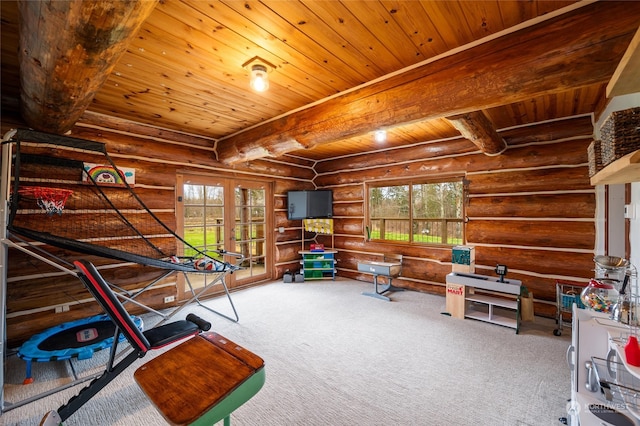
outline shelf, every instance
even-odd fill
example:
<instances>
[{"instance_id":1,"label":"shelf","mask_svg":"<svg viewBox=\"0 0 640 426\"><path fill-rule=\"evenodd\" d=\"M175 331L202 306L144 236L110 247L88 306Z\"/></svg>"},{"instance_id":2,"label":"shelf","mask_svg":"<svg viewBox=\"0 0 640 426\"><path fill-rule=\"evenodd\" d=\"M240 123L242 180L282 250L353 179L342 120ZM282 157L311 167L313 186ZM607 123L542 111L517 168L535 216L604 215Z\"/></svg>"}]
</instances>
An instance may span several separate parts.
<instances>
[{"instance_id":1,"label":"shelf","mask_svg":"<svg viewBox=\"0 0 640 426\"><path fill-rule=\"evenodd\" d=\"M518 328L518 324L516 319L501 315L498 314L494 311L489 313L485 312L477 311L471 311L465 314L465 318L473 319L490 323L507 327L517 329Z\"/></svg>"},{"instance_id":2,"label":"shelf","mask_svg":"<svg viewBox=\"0 0 640 426\"><path fill-rule=\"evenodd\" d=\"M519 325L519 305L517 299L510 299L481 294L470 294L465 297L465 301L470 304L465 310L464 317L487 322L516 329L516 333L518 333Z\"/></svg>"},{"instance_id":3,"label":"shelf","mask_svg":"<svg viewBox=\"0 0 640 426\"><path fill-rule=\"evenodd\" d=\"M302 265L302 271L305 281L312 280L335 279L336 270L335 269L336 259L334 258L335 250L327 250L323 252L303 251L298 252L303 256L299 263Z\"/></svg>"},{"instance_id":4,"label":"shelf","mask_svg":"<svg viewBox=\"0 0 640 426\"><path fill-rule=\"evenodd\" d=\"M619 359L620 361L631 375L640 380L640 367L630 365L627 361L625 352L623 344L618 343L613 343Z\"/></svg>"},{"instance_id":5,"label":"shelf","mask_svg":"<svg viewBox=\"0 0 640 426\"><path fill-rule=\"evenodd\" d=\"M477 294L466 296L466 300L469 301L492 305L497 306L508 309L517 310L518 306L517 300L501 298Z\"/></svg>"},{"instance_id":6,"label":"shelf","mask_svg":"<svg viewBox=\"0 0 640 426\"><path fill-rule=\"evenodd\" d=\"M591 185L618 184L627 183L640 181L640 150L637 150L616 160L602 169L591 178Z\"/></svg>"}]
</instances>

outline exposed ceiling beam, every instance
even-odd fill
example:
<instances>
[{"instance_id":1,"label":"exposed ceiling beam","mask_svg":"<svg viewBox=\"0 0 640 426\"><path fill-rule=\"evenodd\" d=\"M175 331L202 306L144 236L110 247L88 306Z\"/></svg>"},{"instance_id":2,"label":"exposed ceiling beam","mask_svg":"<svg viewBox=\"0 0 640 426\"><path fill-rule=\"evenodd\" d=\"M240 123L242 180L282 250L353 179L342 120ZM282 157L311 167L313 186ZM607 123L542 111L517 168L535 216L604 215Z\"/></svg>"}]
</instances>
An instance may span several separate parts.
<instances>
[{"instance_id":1,"label":"exposed ceiling beam","mask_svg":"<svg viewBox=\"0 0 640 426\"><path fill-rule=\"evenodd\" d=\"M134 36L156 5L158 1L127 1L101 2L74 0L70 1L50 1L46 2L24 1L19 2L20 24L21 112L24 120L30 127L53 133L64 133L72 127L92 101L96 92L102 85Z\"/></svg>"},{"instance_id":2,"label":"exposed ceiling beam","mask_svg":"<svg viewBox=\"0 0 640 426\"><path fill-rule=\"evenodd\" d=\"M488 155L496 155L502 153L507 147L506 142L498 134L493 124L485 114L481 111L476 111L464 114L453 117L447 117L447 120L460 132L462 136L474 143L484 153Z\"/></svg>"},{"instance_id":3,"label":"exposed ceiling beam","mask_svg":"<svg viewBox=\"0 0 640 426\"><path fill-rule=\"evenodd\" d=\"M281 154L287 145L308 147L368 133L379 127L390 127L413 122L468 113L473 111L522 101L561 89L577 88L608 81L624 52L640 18L640 2L597 2L437 61L421 66L358 90L334 98L315 106L255 127L220 141L217 146L219 160L228 164L247 161L277 152ZM569 79L567 69L573 70Z\"/></svg>"}]
</instances>

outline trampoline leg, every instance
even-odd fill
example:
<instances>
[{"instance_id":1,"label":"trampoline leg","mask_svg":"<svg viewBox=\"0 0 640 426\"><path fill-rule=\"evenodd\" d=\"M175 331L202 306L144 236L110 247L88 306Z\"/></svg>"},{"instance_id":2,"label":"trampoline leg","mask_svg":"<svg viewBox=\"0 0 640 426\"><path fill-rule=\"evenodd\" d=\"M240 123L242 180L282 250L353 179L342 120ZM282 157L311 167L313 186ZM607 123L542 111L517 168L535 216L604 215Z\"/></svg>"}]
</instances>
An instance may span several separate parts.
<instances>
[{"instance_id":1,"label":"trampoline leg","mask_svg":"<svg viewBox=\"0 0 640 426\"><path fill-rule=\"evenodd\" d=\"M26 376L23 382L24 385L30 384L34 382L34 380L32 376L32 364L31 360L26 360Z\"/></svg>"}]
</instances>

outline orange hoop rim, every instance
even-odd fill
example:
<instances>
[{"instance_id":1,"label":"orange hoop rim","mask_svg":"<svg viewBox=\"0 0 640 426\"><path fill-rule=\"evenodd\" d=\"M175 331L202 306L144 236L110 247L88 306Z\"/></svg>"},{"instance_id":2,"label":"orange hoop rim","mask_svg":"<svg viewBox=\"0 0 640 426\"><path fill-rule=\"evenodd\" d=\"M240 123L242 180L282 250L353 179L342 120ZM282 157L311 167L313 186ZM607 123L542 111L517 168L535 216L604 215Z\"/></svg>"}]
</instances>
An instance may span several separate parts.
<instances>
[{"instance_id":1,"label":"orange hoop rim","mask_svg":"<svg viewBox=\"0 0 640 426\"><path fill-rule=\"evenodd\" d=\"M18 192L23 195L30 195L39 198L42 196L49 198L52 196L59 196L60 199L65 199L74 192L67 189L50 187L34 186L27 186L19 189Z\"/></svg>"},{"instance_id":2,"label":"orange hoop rim","mask_svg":"<svg viewBox=\"0 0 640 426\"><path fill-rule=\"evenodd\" d=\"M37 201L37 205L50 216L56 214L61 215L64 209L65 204L68 198L73 192L72 190L52 187L33 186L29 186L18 189L18 193L22 195L34 197Z\"/></svg>"}]
</instances>

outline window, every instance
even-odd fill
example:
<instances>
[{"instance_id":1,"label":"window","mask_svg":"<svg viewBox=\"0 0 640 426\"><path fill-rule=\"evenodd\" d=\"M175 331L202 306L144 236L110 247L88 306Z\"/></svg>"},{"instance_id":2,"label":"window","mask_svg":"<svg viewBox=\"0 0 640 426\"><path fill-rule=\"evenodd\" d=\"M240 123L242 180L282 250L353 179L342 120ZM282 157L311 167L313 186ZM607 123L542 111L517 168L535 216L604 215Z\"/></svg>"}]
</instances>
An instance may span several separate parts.
<instances>
[{"instance_id":1,"label":"window","mask_svg":"<svg viewBox=\"0 0 640 426\"><path fill-rule=\"evenodd\" d=\"M212 185L195 184L185 183L184 188L184 239L193 246L203 252L216 251L224 249L224 191L222 186ZM193 256L196 254L186 251L184 256Z\"/></svg>"},{"instance_id":2,"label":"window","mask_svg":"<svg viewBox=\"0 0 640 426\"><path fill-rule=\"evenodd\" d=\"M454 245L462 244L464 240L464 213L463 202L465 189L463 179L459 178L454 180L440 181L411 181L400 184L371 184L368 188L368 238L374 240L425 244Z\"/></svg>"}]
</instances>

